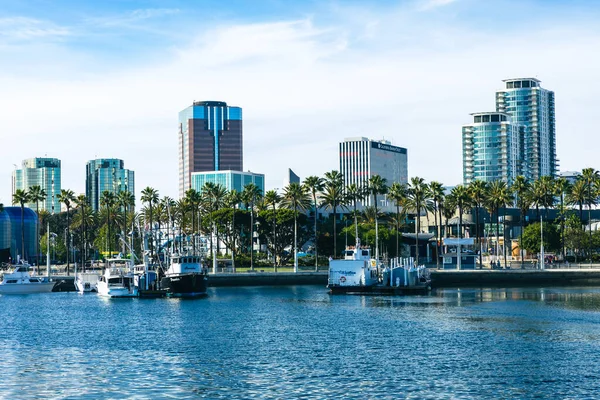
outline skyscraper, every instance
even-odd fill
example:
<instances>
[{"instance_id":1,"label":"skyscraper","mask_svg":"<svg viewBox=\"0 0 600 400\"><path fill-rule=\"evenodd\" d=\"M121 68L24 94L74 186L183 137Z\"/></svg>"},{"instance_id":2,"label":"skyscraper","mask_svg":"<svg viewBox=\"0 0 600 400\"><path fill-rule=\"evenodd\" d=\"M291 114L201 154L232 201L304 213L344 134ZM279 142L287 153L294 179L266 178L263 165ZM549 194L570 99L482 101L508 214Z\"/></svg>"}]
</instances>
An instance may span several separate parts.
<instances>
[{"instance_id":1,"label":"skyscraper","mask_svg":"<svg viewBox=\"0 0 600 400\"><path fill-rule=\"evenodd\" d=\"M39 203L39 210L45 210L51 213L60 212L60 204L58 200L58 195L61 190L61 160L54 158L32 158L23 160L21 169L17 169L13 172L12 183L12 193L14 194L17 189L28 190L33 186L40 186L46 193L46 200ZM28 203L24 206L35 209L35 203Z\"/></svg>"},{"instance_id":2,"label":"skyscraper","mask_svg":"<svg viewBox=\"0 0 600 400\"><path fill-rule=\"evenodd\" d=\"M86 165L86 195L90 204L92 209L96 211L100 209L100 200L104 191L108 191L116 194L122 191L128 191L135 195L135 186L134 171L124 169L124 164L123 160L117 159L98 159L88 161Z\"/></svg>"},{"instance_id":3,"label":"skyscraper","mask_svg":"<svg viewBox=\"0 0 600 400\"><path fill-rule=\"evenodd\" d=\"M179 113L179 193L182 198L186 190L191 188L191 173L196 172L228 170L243 171L243 163L242 109L238 107L229 107L225 102L209 101L196 102Z\"/></svg>"},{"instance_id":4,"label":"skyscraper","mask_svg":"<svg viewBox=\"0 0 600 400\"><path fill-rule=\"evenodd\" d=\"M522 174L522 146L521 139L524 133L525 127L513 123L509 114L497 112L472 113L473 123L462 126L463 166L463 180L466 185L475 180L480 180L488 182L499 180L509 183L513 181L515 177Z\"/></svg>"},{"instance_id":5,"label":"skyscraper","mask_svg":"<svg viewBox=\"0 0 600 400\"><path fill-rule=\"evenodd\" d=\"M369 178L374 175L379 175L387 180L388 186L395 182L402 183L408 183L407 149L391 145L389 141L377 141L362 137L355 138L346 138L339 146L339 153L340 171L344 177L344 184L347 186L354 183L360 187L367 187ZM365 205L372 205L372 199L370 197L365 200Z\"/></svg>"},{"instance_id":6,"label":"skyscraper","mask_svg":"<svg viewBox=\"0 0 600 400\"><path fill-rule=\"evenodd\" d=\"M227 170L220 171L198 172L192 174L192 188L201 193L206 182L208 182L220 185L228 191L235 190L239 193L242 193L246 185L252 183L258 187L264 196L265 190L265 175L256 173Z\"/></svg>"},{"instance_id":7,"label":"skyscraper","mask_svg":"<svg viewBox=\"0 0 600 400\"><path fill-rule=\"evenodd\" d=\"M534 78L518 78L504 80L505 88L496 92L496 111L511 114L513 123L525 126L523 137L523 159L524 163L523 174L530 180L535 180L542 176L556 176L558 167L556 152L555 107L554 92L541 88L539 79Z\"/></svg>"}]
</instances>

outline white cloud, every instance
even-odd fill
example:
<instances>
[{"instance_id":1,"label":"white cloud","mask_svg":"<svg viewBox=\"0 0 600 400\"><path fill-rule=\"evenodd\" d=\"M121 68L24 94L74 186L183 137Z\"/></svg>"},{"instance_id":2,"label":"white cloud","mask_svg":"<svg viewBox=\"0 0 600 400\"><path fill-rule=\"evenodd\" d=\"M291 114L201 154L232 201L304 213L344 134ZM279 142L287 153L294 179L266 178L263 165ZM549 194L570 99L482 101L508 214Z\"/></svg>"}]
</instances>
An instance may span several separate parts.
<instances>
[{"instance_id":1,"label":"white cloud","mask_svg":"<svg viewBox=\"0 0 600 400\"><path fill-rule=\"evenodd\" d=\"M70 34L70 30L66 27L59 26L50 22L26 17L8 17L4 18L0 18L0 44L8 42L50 38L63 37Z\"/></svg>"},{"instance_id":2,"label":"white cloud","mask_svg":"<svg viewBox=\"0 0 600 400\"><path fill-rule=\"evenodd\" d=\"M418 9L423 11L430 10L444 6L448 5L457 1L458 0L421 0Z\"/></svg>"},{"instance_id":3,"label":"white cloud","mask_svg":"<svg viewBox=\"0 0 600 400\"><path fill-rule=\"evenodd\" d=\"M11 69L10 76L0 76L0 109L4 110L0 122L0 201L9 202L11 165L31 156L54 156L63 159L63 186L83 192L85 162L97 156L124 158L127 167L135 170L137 191L148 185L158 188L162 195L177 196L177 113L195 100L221 100L244 108L245 169L266 173L268 187L279 187L288 166L303 177L338 168L337 143L347 136L383 137L409 149L409 173L449 184L460 183L462 171L460 126L469 121L469 113L494 109L494 90L500 87L502 78L520 75L537 75L545 86L556 91L559 156L564 169L580 169L595 160L598 139L590 136L594 124L580 115L594 115L598 104L594 94L600 90L600 83L594 78L600 57L589 49L600 48L600 33L584 24L559 30L509 32L500 36L454 27L391 13L367 20L369 36L363 34L367 26L344 25L342 21L319 26L311 19L258 24L223 25L198 34L191 42L172 49L157 49L157 63L133 65L115 72L81 59L81 53L62 50L57 57L45 53L43 66L54 71L51 77L34 70L19 73L17 68Z\"/></svg>"}]
</instances>

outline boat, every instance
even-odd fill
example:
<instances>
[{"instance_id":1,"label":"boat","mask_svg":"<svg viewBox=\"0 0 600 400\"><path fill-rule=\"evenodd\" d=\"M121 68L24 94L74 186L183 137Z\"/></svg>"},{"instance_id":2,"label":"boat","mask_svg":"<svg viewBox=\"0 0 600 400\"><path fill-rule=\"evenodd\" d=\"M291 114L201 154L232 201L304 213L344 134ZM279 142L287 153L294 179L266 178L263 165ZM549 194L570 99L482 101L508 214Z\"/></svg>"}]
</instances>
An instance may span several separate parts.
<instances>
[{"instance_id":1,"label":"boat","mask_svg":"<svg viewBox=\"0 0 600 400\"><path fill-rule=\"evenodd\" d=\"M96 272L84 272L76 275L75 282L74 281L75 287L77 292L82 293L96 293L98 290L98 283L100 279L100 275Z\"/></svg>"},{"instance_id":2,"label":"boat","mask_svg":"<svg viewBox=\"0 0 600 400\"><path fill-rule=\"evenodd\" d=\"M370 248L360 246L360 241L356 241L358 245L346 247L343 260L330 260L329 266L328 287L331 294L391 295L410 294L427 294L431 289L431 282L427 268L423 266L416 266L412 258L401 259L397 258L390 260L388 267L371 256Z\"/></svg>"},{"instance_id":3,"label":"boat","mask_svg":"<svg viewBox=\"0 0 600 400\"><path fill-rule=\"evenodd\" d=\"M54 287L55 282L50 281L47 277L37 276L32 276L29 272L29 265L26 263L14 265L13 270L3 275L3 279L0 283L0 294L20 294L43 293L51 292Z\"/></svg>"},{"instance_id":4,"label":"boat","mask_svg":"<svg viewBox=\"0 0 600 400\"><path fill-rule=\"evenodd\" d=\"M138 297L138 289L131 261L124 259L108 259L107 262L108 266L104 270L103 274L101 275L97 285L97 291L99 295L112 298L121 298Z\"/></svg>"},{"instance_id":5,"label":"boat","mask_svg":"<svg viewBox=\"0 0 600 400\"><path fill-rule=\"evenodd\" d=\"M180 297L185 298L206 296L207 292L208 280L206 270L203 268L200 256L186 255L174 255L171 259L170 265L160 283L161 288L165 290L168 297Z\"/></svg>"}]
</instances>

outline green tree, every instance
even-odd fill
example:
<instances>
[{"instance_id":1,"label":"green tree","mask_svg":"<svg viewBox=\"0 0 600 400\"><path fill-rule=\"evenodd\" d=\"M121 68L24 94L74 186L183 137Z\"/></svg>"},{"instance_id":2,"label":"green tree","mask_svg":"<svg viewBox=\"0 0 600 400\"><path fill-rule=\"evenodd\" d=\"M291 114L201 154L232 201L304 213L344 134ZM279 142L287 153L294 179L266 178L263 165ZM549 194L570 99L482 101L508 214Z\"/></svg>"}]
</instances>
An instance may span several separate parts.
<instances>
[{"instance_id":1,"label":"green tree","mask_svg":"<svg viewBox=\"0 0 600 400\"><path fill-rule=\"evenodd\" d=\"M101 196L100 203L104 209L106 221L107 230L106 239L106 243L108 251L108 258L112 257L112 245L114 241L111 232L111 216L114 220L114 208L116 204L116 198L115 194L105 189Z\"/></svg>"},{"instance_id":2,"label":"green tree","mask_svg":"<svg viewBox=\"0 0 600 400\"><path fill-rule=\"evenodd\" d=\"M555 195L559 196L560 209L559 211L560 225L561 247L561 253L563 262L566 258L565 243L564 239L565 235L565 218L566 214L565 203L565 199L568 194L570 190L571 186L567 179L563 178L555 179Z\"/></svg>"},{"instance_id":3,"label":"green tree","mask_svg":"<svg viewBox=\"0 0 600 400\"><path fill-rule=\"evenodd\" d=\"M67 276L69 276L69 270L70 262L69 258L70 248L69 242L70 236L70 210L71 206L75 199L75 196L73 191L69 189L62 189L58 196L58 200L65 205L67 209L66 213L67 217L67 222L65 243L67 243L67 251L66 256L67 266L66 268Z\"/></svg>"},{"instance_id":4,"label":"green tree","mask_svg":"<svg viewBox=\"0 0 600 400\"><path fill-rule=\"evenodd\" d=\"M337 210L341 208L344 209L346 206L346 200L344 190L344 176L339 172L334 170L325 173L324 186L324 190L322 194L322 206L326 209L331 209L333 216L333 242L334 258L338 257L337 250Z\"/></svg>"},{"instance_id":5,"label":"green tree","mask_svg":"<svg viewBox=\"0 0 600 400\"><path fill-rule=\"evenodd\" d=\"M531 186L525 177L519 174L516 178L511 188L516 198L516 205L520 211L520 242L522 242L522 238L525 224L525 219L528 211L532 203ZM520 247L521 261L523 261L523 249L524 248Z\"/></svg>"},{"instance_id":6,"label":"green tree","mask_svg":"<svg viewBox=\"0 0 600 400\"><path fill-rule=\"evenodd\" d=\"M271 206L273 211L271 220L273 229L273 233L272 237L273 243L273 247L276 248L277 238L276 233L277 221L276 208L283 198L274 190L270 190L265 193L264 200L267 206ZM277 259L275 251L273 251L273 263L274 271L277 272ZM316 221L315 223L315 235L316 233ZM316 236L315 238L315 246L316 244Z\"/></svg>"},{"instance_id":7,"label":"green tree","mask_svg":"<svg viewBox=\"0 0 600 400\"><path fill-rule=\"evenodd\" d=\"M480 217L481 209L485 201L487 194L487 182L479 180L475 180L470 182L468 186L468 190L474 207L475 207L476 219L476 238L479 249L479 263L481 267L483 265L482 258L481 234L480 229L481 224Z\"/></svg>"},{"instance_id":8,"label":"green tree","mask_svg":"<svg viewBox=\"0 0 600 400\"><path fill-rule=\"evenodd\" d=\"M24 231L25 233L24 224L24 211L25 205L29 200L29 196L26 191L21 189L17 189L13 195L12 199L14 204L19 204L21 208L21 256L24 261L25 259L25 238Z\"/></svg>"},{"instance_id":9,"label":"green tree","mask_svg":"<svg viewBox=\"0 0 600 400\"><path fill-rule=\"evenodd\" d=\"M304 180L303 185L308 193L310 194L313 200L314 216L314 241L315 251L314 249L315 257L315 271L318 271L318 250L317 235L318 237L317 228L317 222L319 205L317 201L317 196L324 188L324 183L323 179L317 176L309 176Z\"/></svg>"},{"instance_id":10,"label":"green tree","mask_svg":"<svg viewBox=\"0 0 600 400\"><path fill-rule=\"evenodd\" d=\"M375 248L375 256L378 261L379 259L379 239L378 232L379 234L378 213L378 201L377 196L380 194L386 194L388 190L387 180L379 175L374 175L369 178L367 190L371 196L372 194L374 203L375 213L375 231L376 235Z\"/></svg>"},{"instance_id":11,"label":"green tree","mask_svg":"<svg viewBox=\"0 0 600 400\"><path fill-rule=\"evenodd\" d=\"M496 230L497 244L499 241L499 219L500 209L503 209L505 215L507 206L512 200L511 192L506 182L500 181L494 181L490 184L487 201L491 210L496 212ZM506 237L505 233L506 229L504 224L505 216L503 216L503 242L504 263L506 268L507 264L506 251Z\"/></svg>"},{"instance_id":12,"label":"green tree","mask_svg":"<svg viewBox=\"0 0 600 400\"><path fill-rule=\"evenodd\" d=\"M388 193L389 199L393 201L396 208L395 228L396 232L395 245L396 253L396 257L400 257L399 240L399 235L401 215L400 212L401 208L404 215L406 214L407 195L407 191L406 186L395 181L390 187Z\"/></svg>"},{"instance_id":13,"label":"green tree","mask_svg":"<svg viewBox=\"0 0 600 400\"><path fill-rule=\"evenodd\" d=\"M419 265L419 244L420 222L421 211L427 210L430 194L426 183L423 178L417 177L412 177L407 192L407 205L416 212L416 217L416 259L416 264Z\"/></svg>"},{"instance_id":14,"label":"green tree","mask_svg":"<svg viewBox=\"0 0 600 400\"><path fill-rule=\"evenodd\" d=\"M38 219L36 225L35 261L37 266L39 264L39 245L40 227L39 223L40 219L39 202L46 200L47 196L45 190L38 185L34 185L29 188L28 193L29 201L36 203L36 212Z\"/></svg>"},{"instance_id":15,"label":"green tree","mask_svg":"<svg viewBox=\"0 0 600 400\"><path fill-rule=\"evenodd\" d=\"M597 204L597 200L598 196L595 188L598 183L600 179L600 176L599 172L592 168L584 168L581 173L580 179L584 181L586 186L587 194L588 218L588 228L589 236L588 251L588 255L591 265L592 261L592 241L591 218L591 209L593 205Z\"/></svg>"},{"instance_id":16,"label":"green tree","mask_svg":"<svg viewBox=\"0 0 600 400\"><path fill-rule=\"evenodd\" d=\"M533 223L526 227L519 245L531 253L536 253L540 251L541 246L541 230L540 223ZM544 223L543 228L544 249L548 251L558 251L560 247L560 236L556 225L548 223Z\"/></svg>"},{"instance_id":17,"label":"green tree","mask_svg":"<svg viewBox=\"0 0 600 400\"><path fill-rule=\"evenodd\" d=\"M436 267L439 268L440 267L439 263L440 259L439 252L440 254L440 245L439 247L441 224L442 224L441 211L441 206L443 202L445 195L445 191L442 183L436 181L432 181L428 186L429 193L433 207L434 218L434 222L436 226ZM438 221L438 214L439 216L439 224Z\"/></svg>"},{"instance_id":18,"label":"green tree","mask_svg":"<svg viewBox=\"0 0 600 400\"><path fill-rule=\"evenodd\" d=\"M254 212L255 206L260 200L262 196L262 191L256 184L250 183L245 185L242 193L242 196L249 205L250 209L251 222L250 223L251 227L250 232L250 269L253 270L254 268L254 235L255 231L254 220Z\"/></svg>"},{"instance_id":19,"label":"green tree","mask_svg":"<svg viewBox=\"0 0 600 400\"><path fill-rule=\"evenodd\" d=\"M297 244L298 232L297 224L298 216L298 210L306 210L309 206L310 202L306 187L303 186L297 183L291 183L286 187L284 189L282 204L294 212L294 272L298 272L298 259L297 255L298 249L298 242Z\"/></svg>"},{"instance_id":20,"label":"green tree","mask_svg":"<svg viewBox=\"0 0 600 400\"><path fill-rule=\"evenodd\" d=\"M157 190L151 187L147 187L141 191L141 199L142 203L146 203L148 208L149 214L149 224L148 228L150 232L151 239L149 244L150 250L150 257L154 260L154 247L153 224L153 215L154 207L158 204L159 198L159 194Z\"/></svg>"}]
</instances>

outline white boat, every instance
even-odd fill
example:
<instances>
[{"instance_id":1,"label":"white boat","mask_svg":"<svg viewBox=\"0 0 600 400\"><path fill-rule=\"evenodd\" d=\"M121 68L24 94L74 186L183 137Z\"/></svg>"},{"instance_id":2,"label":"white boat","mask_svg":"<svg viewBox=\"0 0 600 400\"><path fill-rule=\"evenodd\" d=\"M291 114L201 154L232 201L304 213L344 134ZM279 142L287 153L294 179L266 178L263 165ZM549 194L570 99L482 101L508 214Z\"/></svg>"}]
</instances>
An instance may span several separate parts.
<instances>
[{"instance_id":1,"label":"white boat","mask_svg":"<svg viewBox=\"0 0 600 400\"><path fill-rule=\"evenodd\" d=\"M171 259L171 263L163 278L161 280L161 288L166 290L167 297L182 297L186 298L193 297L202 297L207 295L208 278L206 271L201 262L201 257L197 256L184 256L174 255Z\"/></svg>"},{"instance_id":2,"label":"white boat","mask_svg":"<svg viewBox=\"0 0 600 400\"><path fill-rule=\"evenodd\" d=\"M328 287L332 293L343 293L367 290L379 283L379 272L377 262L371 255L369 247L360 247L360 242L358 241L356 246L349 246L344 250L344 260L330 260L329 265Z\"/></svg>"},{"instance_id":3,"label":"white boat","mask_svg":"<svg viewBox=\"0 0 600 400\"><path fill-rule=\"evenodd\" d=\"M0 294L19 294L42 293L51 292L56 282L51 282L47 277L35 276L31 276L28 269L28 264L20 264L15 266L12 271L3 275L2 283L0 281Z\"/></svg>"},{"instance_id":4,"label":"white boat","mask_svg":"<svg viewBox=\"0 0 600 400\"><path fill-rule=\"evenodd\" d=\"M99 295L113 298L134 297L138 297L138 289L132 264L130 260L118 259L107 259L108 266L106 267L97 284L97 290Z\"/></svg>"},{"instance_id":5,"label":"white boat","mask_svg":"<svg viewBox=\"0 0 600 400\"><path fill-rule=\"evenodd\" d=\"M76 291L83 293L93 293L98 291L98 283L100 279L100 275L96 272L86 272L82 273L77 273L74 285L75 284Z\"/></svg>"}]
</instances>

